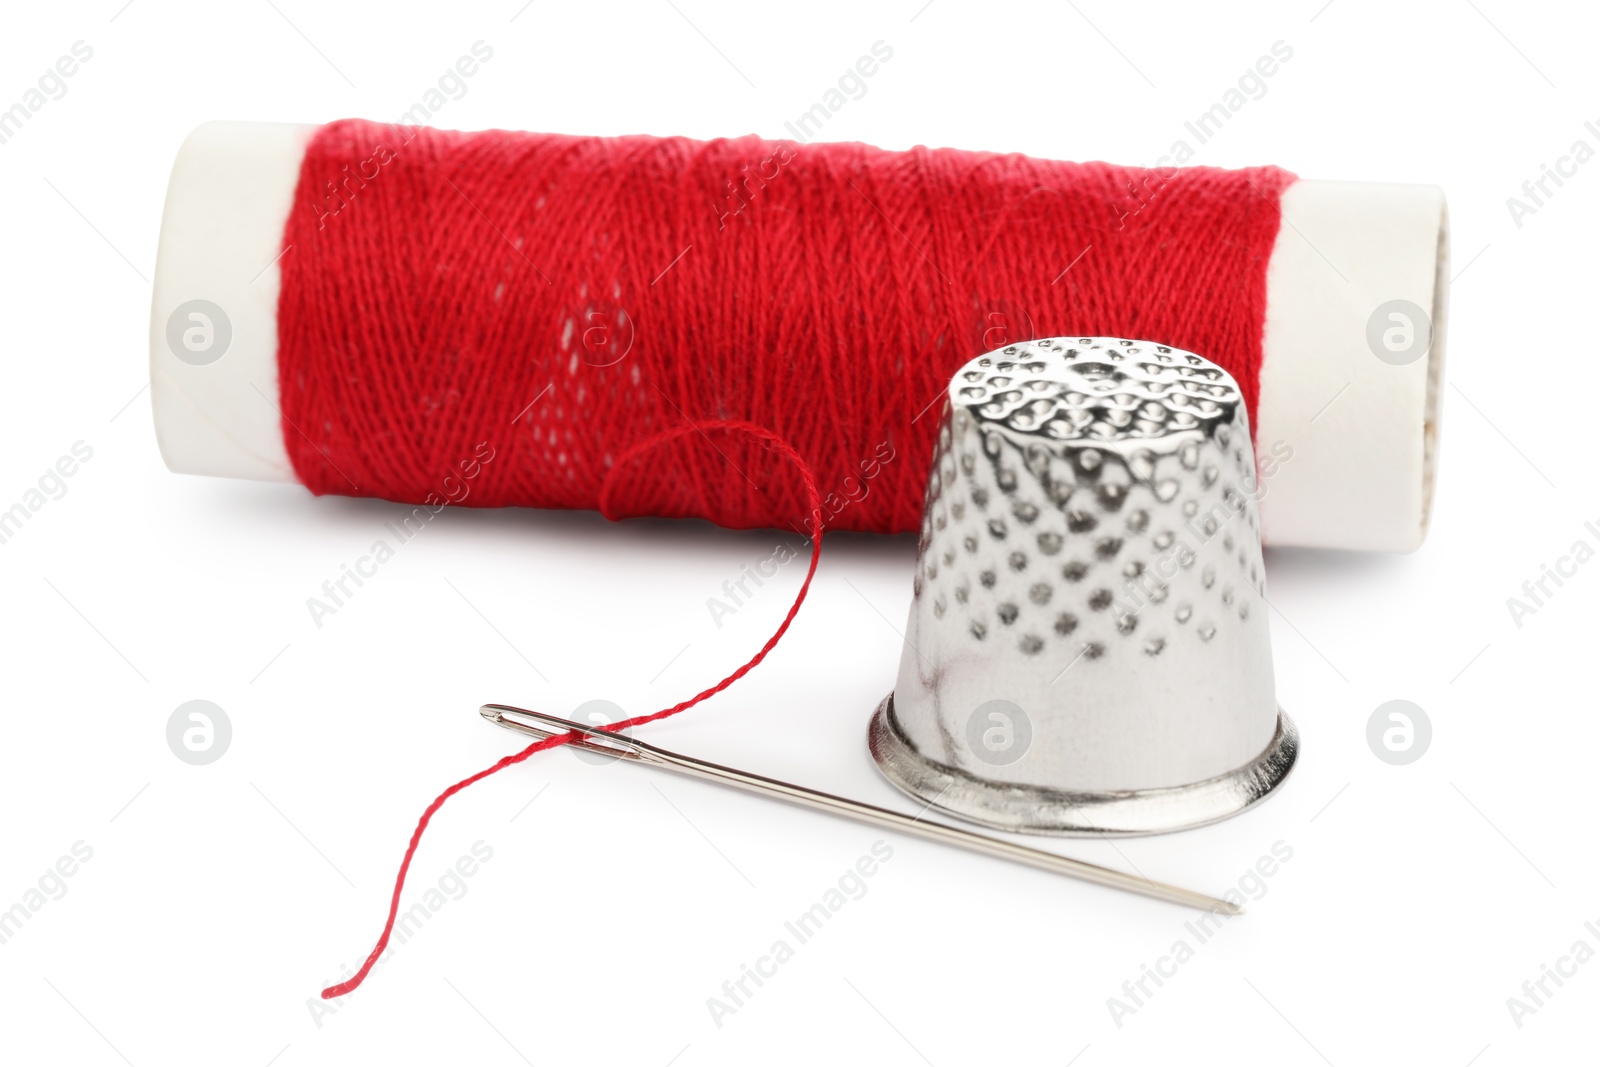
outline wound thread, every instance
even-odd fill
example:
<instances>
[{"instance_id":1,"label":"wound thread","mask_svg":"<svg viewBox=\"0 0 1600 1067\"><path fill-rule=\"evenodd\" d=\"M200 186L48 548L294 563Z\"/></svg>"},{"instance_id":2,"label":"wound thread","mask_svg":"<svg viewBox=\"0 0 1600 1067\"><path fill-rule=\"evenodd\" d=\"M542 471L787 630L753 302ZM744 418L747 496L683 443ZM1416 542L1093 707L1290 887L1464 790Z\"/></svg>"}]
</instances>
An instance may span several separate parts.
<instances>
[{"instance_id":1,"label":"wound thread","mask_svg":"<svg viewBox=\"0 0 1600 1067\"><path fill-rule=\"evenodd\" d=\"M604 486L612 515L699 516L735 529L783 525L804 512L799 487L754 440L725 440L722 455L701 437L658 437L685 424L741 419L788 440L822 485L832 529L916 531L938 422L935 406L953 372L972 356L1030 337L1110 335L1151 340L1197 351L1238 380L1254 423L1266 297L1266 268L1279 228L1278 195L1294 177L1278 168L1154 170L942 149L890 152L863 145L639 137L599 138L494 131L467 134L349 120L322 127L308 145L285 233L278 324L283 439L297 476L311 491L421 502L485 439L497 454L475 483L470 505L597 509ZM657 450L633 451L656 436Z\"/></svg>"}]
</instances>

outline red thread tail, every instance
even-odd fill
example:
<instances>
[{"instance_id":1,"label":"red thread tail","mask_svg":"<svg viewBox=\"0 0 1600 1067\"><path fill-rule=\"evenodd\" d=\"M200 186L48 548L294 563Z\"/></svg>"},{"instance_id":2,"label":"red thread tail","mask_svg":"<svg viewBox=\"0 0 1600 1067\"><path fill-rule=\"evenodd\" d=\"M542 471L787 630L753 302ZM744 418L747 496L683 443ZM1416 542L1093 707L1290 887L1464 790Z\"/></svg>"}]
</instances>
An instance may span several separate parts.
<instances>
[{"instance_id":1,"label":"red thread tail","mask_svg":"<svg viewBox=\"0 0 1600 1067\"><path fill-rule=\"evenodd\" d=\"M736 420L711 423L697 423L658 434L625 453L612 469L619 470L637 455L667 441L691 432L732 430L756 436L798 468L805 490L814 532L811 555L805 578L789 610L773 634L749 660L719 682L684 701L660 711L607 725L604 729L613 733L675 715L725 690L760 664L781 640L798 613L808 593L819 563L823 529L820 495L813 474L799 454L782 439L760 427ZM449 798L473 784L544 751L576 740L582 735L569 733L542 739L445 789L427 806L414 829L397 874L386 921L377 942L358 971L346 980L321 990L322 999L331 999L346 995L361 986L387 948L395 924L406 879L422 837L435 814Z\"/></svg>"}]
</instances>

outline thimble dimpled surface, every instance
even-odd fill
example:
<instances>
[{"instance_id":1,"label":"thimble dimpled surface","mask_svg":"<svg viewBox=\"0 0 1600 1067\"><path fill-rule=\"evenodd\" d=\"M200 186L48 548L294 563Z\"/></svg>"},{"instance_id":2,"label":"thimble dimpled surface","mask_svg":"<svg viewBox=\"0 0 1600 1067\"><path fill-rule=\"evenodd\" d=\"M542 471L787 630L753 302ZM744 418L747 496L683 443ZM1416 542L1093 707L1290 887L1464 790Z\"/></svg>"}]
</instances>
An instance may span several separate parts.
<instances>
[{"instance_id":1,"label":"thimble dimpled surface","mask_svg":"<svg viewBox=\"0 0 1600 1067\"><path fill-rule=\"evenodd\" d=\"M1111 338L1054 338L1014 345L970 361L953 379L929 482L905 652L892 703L893 724L922 757L992 782L1078 791L1146 790L1184 785L1234 772L1269 748L1277 723L1256 503L1257 479L1245 407L1235 381L1202 357L1166 346ZM993 707L1003 708L1001 741L1020 744L1012 757L985 750L985 723Z\"/></svg>"}]
</instances>

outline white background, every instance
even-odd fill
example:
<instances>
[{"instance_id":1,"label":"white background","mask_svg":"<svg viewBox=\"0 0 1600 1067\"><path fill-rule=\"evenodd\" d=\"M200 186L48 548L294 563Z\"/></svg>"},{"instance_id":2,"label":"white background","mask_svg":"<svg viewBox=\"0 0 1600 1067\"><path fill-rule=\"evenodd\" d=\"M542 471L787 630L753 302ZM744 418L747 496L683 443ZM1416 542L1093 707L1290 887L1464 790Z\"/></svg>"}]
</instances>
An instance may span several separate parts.
<instances>
[{"instance_id":1,"label":"white background","mask_svg":"<svg viewBox=\"0 0 1600 1067\"><path fill-rule=\"evenodd\" d=\"M549 1L358 6L288 1L102 3L14 5L0 40L0 104L10 106L78 39L95 55L1 151L5 355L0 387L0 506L10 507L80 439L94 455L0 552L6 733L0 753L0 909L19 901L78 840L94 854L0 951L0 1060L86 1064L543 1063L1236 1063L1567 1063L1593 1060L1600 962L1588 963L1518 1028L1505 1002L1600 922L1600 866L1592 849L1597 728L1592 668L1600 561L1589 563L1519 628L1505 602L1600 522L1593 429L1595 161L1518 228L1505 203L1599 119L1591 11L1502 0L1440 3L1073 4L744 4L659 0L615 10ZM1455 253L1441 473L1432 537L1408 558L1268 553L1280 698L1303 730L1302 762L1281 794L1247 815L1203 831L1122 842L1044 842L1058 851L1220 893L1281 841L1294 850L1264 892L1118 1027L1106 1002L1186 934L1184 910L903 839L856 900L719 1029L705 1005L883 834L699 783L552 752L460 795L438 817L416 863L407 905L481 839L494 857L335 1014L315 1018L312 997L371 947L406 836L435 791L516 747L475 713L491 699L564 713L597 697L640 713L673 703L740 663L775 625L801 575L798 565L718 629L704 602L771 549L776 535L572 514L447 512L317 630L304 601L368 547L396 506L166 473L156 451L144 386L149 288L167 168L186 131L207 118L292 121L398 117L479 39L495 54L436 121L457 128L777 137L879 39L895 54L827 127L826 137L1151 164L1278 39L1295 54L1195 162L1282 165L1309 177L1440 183L1450 195ZM717 699L647 733L666 746L908 810L865 755L864 724L897 670L914 543L838 535L796 627L764 667ZM1433 720L1432 748L1409 767L1380 763L1364 740L1372 709L1395 697L1417 701ZM218 763L189 767L166 747L168 715L196 697L224 707L235 736Z\"/></svg>"}]
</instances>

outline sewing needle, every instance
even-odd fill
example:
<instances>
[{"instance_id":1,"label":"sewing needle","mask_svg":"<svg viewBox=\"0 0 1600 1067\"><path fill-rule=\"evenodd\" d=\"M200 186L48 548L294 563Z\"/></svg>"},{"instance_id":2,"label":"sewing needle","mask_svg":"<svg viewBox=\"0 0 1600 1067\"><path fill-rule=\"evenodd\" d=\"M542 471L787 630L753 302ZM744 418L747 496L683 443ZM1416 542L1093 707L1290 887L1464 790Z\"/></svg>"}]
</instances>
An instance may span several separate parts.
<instances>
[{"instance_id":1,"label":"sewing needle","mask_svg":"<svg viewBox=\"0 0 1600 1067\"><path fill-rule=\"evenodd\" d=\"M916 837L1023 864L1054 873L1174 903L1230 915L1243 914L1240 906L1205 894L943 824L927 822L921 818L689 757L622 735L550 715L504 705L487 704L479 711L489 722L542 739L571 731L582 736L568 744L587 752L682 773Z\"/></svg>"}]
</instances>

